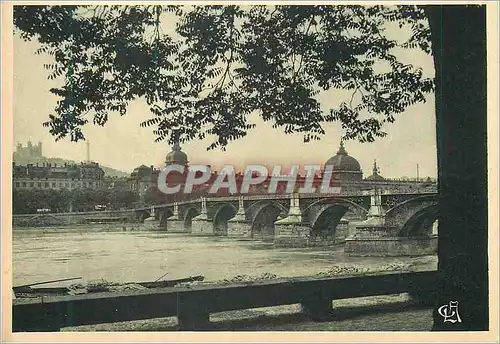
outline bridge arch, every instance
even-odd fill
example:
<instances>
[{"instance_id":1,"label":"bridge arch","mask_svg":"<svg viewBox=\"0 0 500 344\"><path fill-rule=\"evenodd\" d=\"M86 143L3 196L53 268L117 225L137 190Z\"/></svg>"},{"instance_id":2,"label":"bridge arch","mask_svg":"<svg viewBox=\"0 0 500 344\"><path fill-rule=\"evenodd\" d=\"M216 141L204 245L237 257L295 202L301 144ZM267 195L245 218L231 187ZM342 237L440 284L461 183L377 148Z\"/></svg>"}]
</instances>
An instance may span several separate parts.
<instances>
[{"instance_id":1,"label":"bridge arch","mask_svg":"<svg viewBox=\"0 0 500 344\"><path fill-rule=\"evenodd\" d=\"M427 195L417 196L413 198L404 201L395 205L386 211L386 215L389 215L399 210L400 208L410 206L408 205L421 204L431 202L435 202L433 203L437 204L437 195L433 194L431 195Z\"/></svg>"},{"instance_id":2,"label":"bridge arch","mask_svg":"<svg viewBox=\"0 0 500 344\"><path fill-rule=\"evenodd\" d=\"M347 199L337 198L323 198L309 205L304 211L307 216L308 221L313 231L323 224L324 224L326 219L333 217L332 221L328 223L332 225L336 223L349 212L349 216L358 220L366 218L367 211L369 210L360 205Z\"/></svg>"},{"instance_id":3,"label":"bridge arch","mask_svg":"<svg viewBox=\"0 0 500 344\"><path fill-rule=\"evenodd\" d=\"M438 218L438 205L430 205L414 213L404 224L399 232L399 237L410 237L429 236L433 234L434 225Z\"/></svg>"},{"instance_id":4,"label":"bridge arch","mask_svg":"<svg viewBox=\"0 0 500 344\"><path fill-rule=\"evenodd\" d=\"M230 203L222 203L217 209L213 217L214 233L221 235L227 235L228 225L228 220L232 218L236 215L237 211L236 207Z\"/></svg>"},{"instance_id":5,"label":"bridge arch","mask_svg":"<svg viewBox=\"0 0 500 344\"><path fill-rule=\"evenodd\" d=\"M311 208L318 205L319 204L336 204L343 205L348 208L358 210L362 212L367 213L368 211L369 210L360 205L348 199L344 198L333 197L329 197L327 198L323 198L313 202L309 206L305 208L304 212L308 212Z\"/></svg>"},{"instance_id":6,"label":"bridge arch","mask_svg":"<svg viewBox=\"0 0 500 344\"><path fill-rule=\"evenodd\" d=\"M313 219L313 222L310 222L310 226L312 230L310 235L317 236L329 236L334 234L339 223L342 218L347 213L349 209L343 205L339 204L326 204L322 205L320 209Z\"/></svg>"},{"instance_id":7,"label":"bridge arch","mask_svg":"<svg viewBox=\"0 0 500 344\"><path fill-rule=\"evenodd\" d=\"M200 212L196 207L192 206L188 208L187 208L184 213L184 227L188 233L189 231L190 233L192 226L192 219L197 216L200 215Z\"/></svg>"},{"instance_id":8,"label":"bridge arch","mask_svg":"<svg viewBox=\"0 0 500 344\"><path fill-rule=\"evenodd\" d=\"M420 221L424 221L425 215L428 211L434 214L437 210L437 199L436 195L425 195L421 196L418 196L405 201L398 204L386 211L386 226L396 235L413 232L415 229L409 229L417 225L415 224ZM433 215L434 219L438 216L437 215ZM420 225L424 225L422 222Z\"/></svg>"},{"instance_id":9,"label":"bridge arch","mask_svg":"<svg viewBox=\"0 0 500 344\"><path fill-rule=\"evenodd\" d=\"M270 200L269 201L263 200L253 204L246 211L250 213L251 227L251 235L253 238L268 239L274 238L275 232L275 223L279 216L286 217L289 208L278 202Z\"/></svg>"}]
</instances>

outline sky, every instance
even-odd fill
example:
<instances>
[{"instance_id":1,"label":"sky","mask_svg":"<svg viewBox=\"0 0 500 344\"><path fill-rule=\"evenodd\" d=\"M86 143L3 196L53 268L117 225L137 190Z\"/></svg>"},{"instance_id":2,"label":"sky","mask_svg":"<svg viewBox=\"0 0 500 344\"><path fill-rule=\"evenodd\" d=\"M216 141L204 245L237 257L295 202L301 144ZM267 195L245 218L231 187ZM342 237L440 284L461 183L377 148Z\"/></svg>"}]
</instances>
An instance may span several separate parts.
<instances>
[{"instance_id":1,"label":"sky","mask_svg":"<svg viewBox=\"0 0 500 344\"><path fill-rule=\"evenodd\" d=\"M341 133L340 123L329 123L325 125L326 133L321 140L304 143L302 135L285 134L281 129L272 129L272 123L266 123L258 118L251 118L256 127L247 136L229 144L225 151L217 150L207 151L210 140L188 142L182 145L182 150L186 153L191 164L209 164L217 171L223 164L233 164L240 168L248 164L283 165L323 164L338 151ZM374 158L382 176L389 177L415 177L418 163L420 177L437 176L434 96L430 95L425 103L420 103L408 108L406 113L396 115L396 122L385 127L388 137L378 138L372 143L361 143L351 140L345 143L347 153L359 160L365 177L371 174ZM58 81L47 79L48 74L42 64L52 62L50 56L34 54L39 45L36 41L26 42L14 35L14 147L17 142L25 145L29 139L34 143L42 142L44 156L81 161L86 160L86 143L82 141L75 143L67 139L57 142L42 125L56 106L57 98L49 92L50 87L58 87ZM140 128L139 123L148 118L149 110L144 102L138 100L131 103L125 116L111 116L104 128L88 123L82 131L90 142L90 159L103 165L127 172L142 164L162 167L166 154L172 150L166 142L154 143L153 128ZM404 62L422 67L425 76L434 76L432 57L416 50L398 51L398 58ZM346 98L345 92L333 91L321 97L325 108L334 107Z\"/></svg>"}]
</instances>

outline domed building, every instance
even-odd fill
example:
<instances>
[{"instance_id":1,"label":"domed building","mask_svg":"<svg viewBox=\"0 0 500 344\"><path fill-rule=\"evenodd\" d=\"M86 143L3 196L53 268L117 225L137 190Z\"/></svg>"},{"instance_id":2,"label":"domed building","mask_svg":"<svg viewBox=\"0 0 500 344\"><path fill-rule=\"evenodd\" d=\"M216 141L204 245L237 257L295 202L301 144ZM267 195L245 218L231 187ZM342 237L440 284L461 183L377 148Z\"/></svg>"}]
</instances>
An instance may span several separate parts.
<instances>
[{"instance_id":1,"label":"domed building","mask_svg":"<svg viewBox=\"0 0 500 344\"><path fill-rule=\"evenodd\" d=\"M337 180L348 181L362 181L362 171L359 163L353 156L349 156L344 146L343 141L341 141L339 149L336 155L327 160L325 164L325 170L327 166L332 166L333 174L333 179Z\"/></svg>"},{"instance_id":2,"label":"domed building","mask_svg":"<svg viewBox=\"0 0 500 344\"><path fill-rule=\"evenodd\" d=\"M176 164L186 166L188 165L188 159L187 154L181 151L181 147L177 141L172 147L172 151L167 154L165 160L165 165L169 165Z\"/></svg>"},{"instance_id":3,"label":"domed building","mask_svg":"<svg viewBox=\"0 0 500 344\"><path fill-rule=\"evenodd\" d=\"M374 160L373 170L372 175L368 176L366 179L366 180L373 181L383 181L386 179L383 177L379 174L380 172L379 168L377 167L376 160Z\"/></svg>"}]
</instances>

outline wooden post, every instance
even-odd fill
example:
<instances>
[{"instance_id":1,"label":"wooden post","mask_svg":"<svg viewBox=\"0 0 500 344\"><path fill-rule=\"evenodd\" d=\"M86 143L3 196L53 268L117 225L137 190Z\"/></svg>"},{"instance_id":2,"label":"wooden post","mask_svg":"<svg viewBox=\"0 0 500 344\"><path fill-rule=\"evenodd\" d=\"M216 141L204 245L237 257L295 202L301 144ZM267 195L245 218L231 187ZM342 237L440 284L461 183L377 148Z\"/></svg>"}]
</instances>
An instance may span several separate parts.
<instances>
[{"instance_id":1,"label":"wooden post","mask_svg":"<svg viewBox=\"0 0 500 344\"><path fill-rule=\"evenodd\" d=\"M183 311L177 315L178 322L178 326L179 330L184 331L194 331L202 329L206 329L210 326L209 315L208 313L185 312Z\"/></svg>"},{"instance_id":2,"label":"wooden post","mask_svg":"<svg viewBox=\"0 0 500 344\"><path fill-rule=\"evenodd\" d=\"M313 321L318 321L318 322L331 320L333 315L332 299L321 295L313 295L315 296L306 297L301 303L301 308L302 312L309 316Z\"/></svg>"},{"instance_id":3,"label":"wooden post","mask_svg":"<svg viewBox=\"0 0 500 344\"><path fill-rule=\"evenodd\" d=\"M209 312L206 308L204 303L202 294L198 295L194 295L189 293L183 293L178 295L177 300L177 310L178 328L182 331L193 331L208 328L210 324L209 317Z\"/></svg>"}]
</instances>

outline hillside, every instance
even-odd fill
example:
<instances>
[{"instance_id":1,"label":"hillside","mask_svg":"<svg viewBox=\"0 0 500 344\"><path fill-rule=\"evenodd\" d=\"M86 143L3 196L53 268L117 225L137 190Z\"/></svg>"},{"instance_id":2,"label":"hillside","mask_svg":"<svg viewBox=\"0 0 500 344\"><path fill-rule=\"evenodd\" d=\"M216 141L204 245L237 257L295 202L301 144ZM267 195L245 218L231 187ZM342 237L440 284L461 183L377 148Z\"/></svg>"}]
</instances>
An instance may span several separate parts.
<instances>
[{"instance_id":1,"label":"hillside","mask_svg":"<svg viewBox=\"0 0 500 344\"><path fill-rule=\"evenodd\" d=\"M28 158L24 159L14 156L14 163L21 165L25 165L31 163L37 163L41 164L44 163L48 163L60 165L69 164L78 164L81 162L77 162L60 158L35 157ZM129 173L114 169L110 167L104 166L100 164L100 167L105 171L105 176L114 177L125 177L129 176Z\"/></svg>"}]
</instances>

